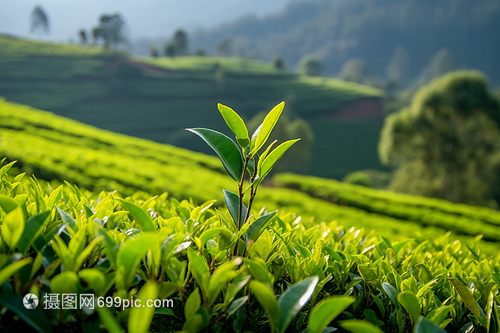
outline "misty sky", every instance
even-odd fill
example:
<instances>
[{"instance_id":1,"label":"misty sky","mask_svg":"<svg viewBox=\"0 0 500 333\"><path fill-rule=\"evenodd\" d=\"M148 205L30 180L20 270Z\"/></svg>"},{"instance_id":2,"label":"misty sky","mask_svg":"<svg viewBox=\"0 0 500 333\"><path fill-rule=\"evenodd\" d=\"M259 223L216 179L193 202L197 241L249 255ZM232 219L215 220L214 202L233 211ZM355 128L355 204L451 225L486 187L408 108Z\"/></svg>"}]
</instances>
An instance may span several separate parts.
<instances>
[{"instance_id":1,"label":"misty sky","mask_svg":"<svg viewBox=\"0 0 500 333\"><path fill-rule=\"evenodd\" d=\"M89 30L97 24L98 18L103 13L111 14L119 12L124 17L129 29L129 37L133 39L143 37L163 37L170 36L175 29L182 28L192 31L200 27L213 27L225 22L233 21L246 14L253 14L261 16L273 13L283 9L290 0L155 0L144 0L138 1L124 0L0 0L0 33L26 37L34 37L30 33L30 16L33 9L36 5L41 5L49 17L50 25L50 35L41 39L63 42L77 39L77 32L82 28Z\"/></svg>"}]
</instances>

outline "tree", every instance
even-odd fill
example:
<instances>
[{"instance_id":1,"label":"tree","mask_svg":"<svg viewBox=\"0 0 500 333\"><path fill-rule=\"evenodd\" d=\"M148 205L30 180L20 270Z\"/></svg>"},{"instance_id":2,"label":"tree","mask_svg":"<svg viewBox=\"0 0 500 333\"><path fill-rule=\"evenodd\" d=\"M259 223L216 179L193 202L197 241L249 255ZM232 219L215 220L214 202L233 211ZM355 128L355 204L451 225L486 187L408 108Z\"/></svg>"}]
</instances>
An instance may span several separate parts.
<instances>
[{"instance_id":1,"label":"tree","mask_svg":"<svg viewBox=\"0 0 500 333\"><path fill-rule=\"evenodd\" d=\"M167 57L173 57L177 55L177 49L175 45L171 42L167 44L164 49L164 55Z\"/></svg>"},{"instance_id":2,"label":"tree","mask_svg":"<svg viewBox=\"0 0 500 333\"><path fill-rule=\"evenodd\" d=\"M321 62L317 59L311 56L304 56L299 63L299 73L306 75L317 76L321 75L322 71L322 67Z\"/></svg>"},{"instance_id":3,"label":"tree","mask_svg":"<svg viewBox=\"0 0 500 333\"><path fill-rule=\"evenodd\" d=\"M394 50L393 54L388 64L386 69L387 79L392 82L397 86L402 87L407 83L409 67L409 57L407 51L401 46L397 46Z\"/></svg>"},{"instance_id":4,"label":"tree","mask_svg":"<svg viewBox=\"0 0 500 333\"><path fill-rule=\"evenodd\" d=\"M430 62L421 72L419 76L416 81L416 86L419 87L424 85L428 83L432 80L441 76L447 73L457 70L459 66L456 60L451 51L445 48L442 48L433 56Z\"/></svg>"},{"instance_id":5,"label":"tree","mask_svg":"<svg viewBox=\"0 0 500 333\"><path fill-rule=\"evenodd\" d=\"M497 206L493 199L499 193L500 181L498 174L500 170L500 103L489 91L485 77L481 73L473 71L461 71L451 73L433 81L416 94L410 107L387 117L381 135L379 146L379 156L384 164L398 167L390 186L392 190L419 195L442 198L450 201L478 205Z\"/></svg>"},{"instance_id":6,"label":"tree","mask_svg":"<svg viewBox=\"0 0 500 333\"><path fill-rule=\"evenodd\" d=\"M88 43L88 39L86 31L83 29L81 29L78 34L79 36L81 46L82 45L86 45Z\"/></svg>"},{"instance_id":7,"label":"tree","mask_svg":"<svg viewBox=\"0 0 500 333\"><path fill-rule=\"evenodd\" d=\"M181 56L187 55L188 53L188 40L186 32L180 29L179 29L174 33L172 42L176 49L176 55Z\"/></svg>"},{"instance_id":8,"label":"tree","mask_svg":"<svg viewBox=\"0 0 500 333\"><path fill-rule=\"evenodd\" d=\"M343 65L340 75L340 79L361 84L367 84L367 82L371 81L373 77L367 63L362 59L358 58L354 58L349 60Z\"/></svg>"},{"instance_id":9,"label":"tree","mask_svg":"<svg viewBox=\"0 0 500 333\"><path fill-rule=\"evenodd\" d=\"M195 53L196 56L205 56L206 54L205 50L202 48L198 48Z\"/></svg>"},{"instance_id":10,"label":"tree","mask_svg":"<svg viewBox=\"0 0 500 333\"><path fill-rule=\"evenodd\" d=\"M120 14L107 15L105 14L100 17L98 26L92 29L92 34L94 41L103 40L105 49L111 46L116 47L122 44L127 44L127 39L125 33L126 26L124 21Z\"/></svg>"},{"instance_id":11,"label":"tree","mask_svg":"<svg viewBox=\"0 0 500 333\"><path fill-rule=\"evenodd\" d=\"M215 55L217 56L226 57L230 57L232 54L232 43L231 39L227 38L226 38L217 43L217 44L215 48Z\"/></svg>"},{"instance_id":12,"label":"tree","mask_svg":"<svg viewBox=\"0 0 500 333\"><path fill-rule=\"evenodd\" d=\"M156 58L160 56L159 55L158 49L155 45L151 45L150 50L150 57Z\"/></svg>"},{"instance_id":13,"label":"tree","mask_svg":"<svg viewBox=\"0 0 500 333\"><path fill-rule=\"evenodd\" d=\"M281 70L285 69L285 64L283 58L280 56L276 56L273 60L272 65L273 63L273 68Z\"/></svg>"},{"instance_id":14,"label":"tree","mask_svg":"<svg viewBox=\"0 0 500 333\"><path fill-rule=\"evenodd\" d=\"M49 19L45 11L40 6L36 6L32 12L31 15L31 33L35 33L36 31L40 31L45 33L48 34L49 32Z\"/></svg>"}]
</instances>

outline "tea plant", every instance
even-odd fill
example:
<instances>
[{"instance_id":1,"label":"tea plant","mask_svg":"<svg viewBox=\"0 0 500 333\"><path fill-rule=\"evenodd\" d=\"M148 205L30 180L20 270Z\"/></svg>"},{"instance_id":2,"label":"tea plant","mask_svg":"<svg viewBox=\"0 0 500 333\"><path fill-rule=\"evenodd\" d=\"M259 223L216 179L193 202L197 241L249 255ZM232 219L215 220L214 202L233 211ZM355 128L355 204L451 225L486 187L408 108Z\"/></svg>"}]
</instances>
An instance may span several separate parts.
<instances>
[{"instance_id":1,"label":"tea plant","mask_svg":"<svg viewBox=\"0 0 500 333\"><path fill-rule=\"evenodd\" d=\"M238 255L240 248L244 248L244 243L240 246L240 234L243 230L246 234L247 241L254 241L260 230L265 228L267 224L276 214L272 213L262 216L252 224L252 229L248 230L250 226L249 219L251 215L251 210L259 185L271 171L273 166L292 145L301 139L290 140L281 144L271 151L272 148L277 141L272 142L262 154L258 154L259 150L265 145L284 108L284 102L281 102L269 112L262 123L255 131L250 139L246 125L240 116L233 109L218 103L218 108L225 121L235 136L236 142L222 133L213 130L201 128L187 129L191 132L201 137L217 154L227 172L238 185L238 194L224 190L224 195L226 203L235 227L238 233L233 254ZM250 190L250 195L247 208L243 203L245 194ZM244 187L247 174L248 173L248 185Z\"/></svg>"}]
</instances>

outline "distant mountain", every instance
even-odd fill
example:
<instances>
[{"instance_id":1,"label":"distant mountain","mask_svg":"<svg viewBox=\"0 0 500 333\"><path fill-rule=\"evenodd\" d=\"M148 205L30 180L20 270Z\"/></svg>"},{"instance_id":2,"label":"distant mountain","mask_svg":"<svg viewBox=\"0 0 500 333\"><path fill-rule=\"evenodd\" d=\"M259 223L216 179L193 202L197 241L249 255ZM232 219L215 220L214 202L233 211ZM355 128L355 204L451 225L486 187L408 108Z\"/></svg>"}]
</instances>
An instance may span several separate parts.
<instances>
[{"instance_id":1,"label":"distant mountain","mask_svg":"<svg viewBox=\"0 0 500 333\"><path fill-rule=\"evenodd\" d=\"M408 56L407 77L416 78L422 70L441 49L447 48L457 61L460 67L475 68L485 72L495 84L500 84L500 63L497 58L500 53L500 0L329 0L311 0L291 3L282 12L261 18L254 16L248 16L210 30L200 31L190 36L192 48L201 47L212 53L218 41L227 38L233 39L233 53L269 60L278 55L284 58L289 67L295 67L300 59L306 55L313 55L322 60L326 75L337 75L347 60L354 58L362 58L367 63L372 73L382 78L386 77L386 70L390 60L397 54L406 53Z\"/></svg>"}]
</instances>

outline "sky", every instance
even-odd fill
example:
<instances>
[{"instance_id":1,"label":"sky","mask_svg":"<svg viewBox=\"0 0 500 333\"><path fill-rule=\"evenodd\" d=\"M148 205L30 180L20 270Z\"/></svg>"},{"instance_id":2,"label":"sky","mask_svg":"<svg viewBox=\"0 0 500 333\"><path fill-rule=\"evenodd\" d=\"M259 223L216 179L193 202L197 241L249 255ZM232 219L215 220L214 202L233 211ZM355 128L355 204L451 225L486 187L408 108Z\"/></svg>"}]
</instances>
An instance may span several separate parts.
<instances>
[{"instance_id":1,"label":"sky","mask_svg":"<svg viewBox=\"0 0 500 333\"><path fill-rule=\"evenodd\" d=\"M144 0L138 1L124 0L0 0L0 33L24 37L34 37L30 32L30 16L35 6L40 5L48 15L50 24L50 36L35 36L39 39L61 42L66 42L78 39L78 32L81 28L89 31L97 24L99 16L104 13L109 14L120 13L125 20L129 30L129 38L134 39L146 37L155 38L169 36L179 27L192 32L199 28L210 28L226 22L233 21L245 15L252 14L259 16L263 16L274 13L284 8L290 0Z\"/></svg>"}]
</instances>

